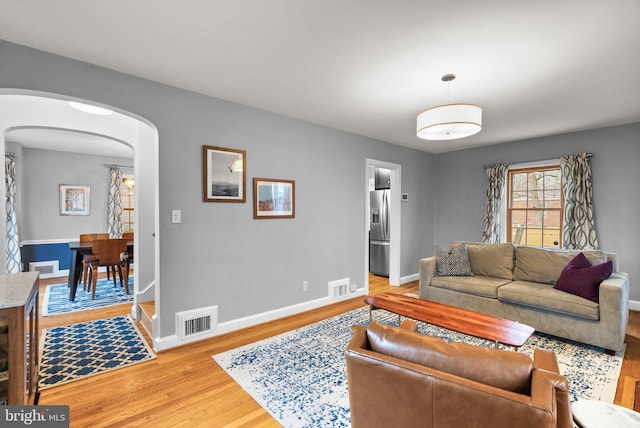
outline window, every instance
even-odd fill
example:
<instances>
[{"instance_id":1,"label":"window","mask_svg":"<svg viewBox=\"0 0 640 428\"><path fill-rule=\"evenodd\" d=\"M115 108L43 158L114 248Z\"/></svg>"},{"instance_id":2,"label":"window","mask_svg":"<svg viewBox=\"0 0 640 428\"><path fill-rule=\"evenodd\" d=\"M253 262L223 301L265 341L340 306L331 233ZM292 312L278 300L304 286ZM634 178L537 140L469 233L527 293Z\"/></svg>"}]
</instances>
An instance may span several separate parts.
<instances>
[{"instance_id":1,"label":"window","mask_svg":"<svg viewBox=\"0 0 640 428\"><path fill-rule=\"evenodd\" d=\"M507 237L508 241L516 244L552 248L561 248L562 226L564 200L562 189L561 174L559 165L541 167L509 170L507 181L507 226Z\"/></svg>"},{"instance_id":2,"label":"window","mask_svg":"<svg viewBox=\"0 0 640 428\"><path fill-rule=\"evenodd\" d=\"M134 232L134 181L133 177L127 176L123 176L122 183L120 188L122 201L122 216L123 232Z\"/></svg>"}]
</instances>

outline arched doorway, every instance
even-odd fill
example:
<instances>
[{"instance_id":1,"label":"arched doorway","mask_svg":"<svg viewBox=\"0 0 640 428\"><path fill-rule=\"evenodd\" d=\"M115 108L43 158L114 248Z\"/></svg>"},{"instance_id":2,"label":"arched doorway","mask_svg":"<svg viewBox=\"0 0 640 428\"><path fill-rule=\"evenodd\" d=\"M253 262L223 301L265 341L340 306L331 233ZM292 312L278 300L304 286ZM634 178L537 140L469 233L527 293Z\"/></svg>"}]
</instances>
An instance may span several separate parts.
<instances>
[{"instance_id":1,"label":"arched doorway","mask_svg":"<svg viewBox=\"0 0 640 428\"><path fill-rule=\"evenodd\" d=\"M134 284L134 302L131 313L134 319L139 319L138 303L148 300L154 300L157 308L160 300L159 291L159 275L158 220L159 216L158 189L159 166L157 129L151 122L134 114L107 105L114 113L107 116L89 115L70 108L68 101L79 101L86 104L101 105L88 100L80 100L63 95L16 89L0 89L0 148L5 149L5 134L9 131L18 128L60 129L102 136L108 139L114 140L114 144L128 144L133 150L134 174L137 186L135 221L138 227L135 237L135 254L136 266ZM6 236L0 233L0 271L6 271ZM6 217L6 209L4 204L0 204L0 216ZM152 335L154 344L159 334L155 327ZM154 325L158 325L159 320L155 320ZM1 176L4 180L4 168Z\"/></svg>"}]
</instances>

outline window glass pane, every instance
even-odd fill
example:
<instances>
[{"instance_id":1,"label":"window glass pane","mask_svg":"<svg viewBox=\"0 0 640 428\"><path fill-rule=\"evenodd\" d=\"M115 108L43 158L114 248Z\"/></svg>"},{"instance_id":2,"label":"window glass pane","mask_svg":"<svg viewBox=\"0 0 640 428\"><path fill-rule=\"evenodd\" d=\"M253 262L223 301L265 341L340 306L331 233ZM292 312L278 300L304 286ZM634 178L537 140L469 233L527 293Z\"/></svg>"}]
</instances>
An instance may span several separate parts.
<instances>
[{"instance_id":1,"label":"window glass pane","mask_svg":"<svg viewBox=\"0 0 640 428\"><path fill-rule=\"evenodd\" d=\"M512 193L512 207L515 208L522 208L526 207L527 203L527 195L526 191L516 191Z\"/></svg>"},{"instance_id":2,"label":"window glass pane","mask_svg":"<svg viewBox=\"0 0 640 428\"><path fill-rule=\"evenodd\" d=\"M533 190L528 193L528 202L527 207L530 208L544 208L544 192L541 190Z\"/></svg>"},{"instance_id":3,"label":"window glass pane","mask_svg":"<svg viewBox=\"0 0 640 428\"><path fill-rule=\"evenodd\" d=\"M561 213L558 211L545 211L544 220L544 229L543 242L542 244L544 247L557 248L559 247L560 237L561 233L560 226Z\"/></svg>"},{"instance_id":4,"label":"window glass pane","mask_svg":"<svg viewBox=\"0 0 640 428\"><path fill-rule=\"evenodd\" d=\"M513 228L524 227L526 226L526 215L527 211L525 210L521 210L515 209L511 211L511 220L512 226Z\"/></svg>"},{"instance_id":5,"label":"window glass pane","mask_svg":"<svg viewBox=\"0 0 640 428\"><path fill-rule=\"evenodd\" d=\"M123 232L134 232L134 202L135 186L131 177L124 177L121 187L121 198L123 211L121 218L123 225Z\"/></svg>"},{"instance_id":6,"label":"window glass pane","mask_svg":"<svg viewBox=\"0 0 640 428\"><path fill-rule=\"evenodd\" d=\"M544 177L544 185L545 189L550 190L554 189L559 190L561 186L561 179L560 172L556 170L557 171L546 171Z\"/></svg>"},{"instance_id":7,"label":"window glass pane","mask_svg":"<svg viewBox=\"0 0 640 428\"><path fill-rule=\"evenodd\" d=\"M511 231L510 242L513 242L515 244L523 244L523 236L525 231L526 219L526 210L511 210Z\"/></svg>"},{"instance_id":8,"label":"window glass pane","mask_svg":"<svg viewBox=\"0 0 640 428\"><path fill-rule=\"evenodd\" d=\"M526 173L516 173L512 175L512 187L513 191L525 191L527 190L527 186L528 174Z\"/></svg>"},{"instance_id":9,"label":"window glass pane","mask_svg":"<svg viewBox=\"0 0 640 428\"><path fill-rule=\"evenodd\" d=\"M545 189L544 195L545 201L545 207L557 208L561 206L561 193L559 189Z\"/></svg>"}]
</instances>

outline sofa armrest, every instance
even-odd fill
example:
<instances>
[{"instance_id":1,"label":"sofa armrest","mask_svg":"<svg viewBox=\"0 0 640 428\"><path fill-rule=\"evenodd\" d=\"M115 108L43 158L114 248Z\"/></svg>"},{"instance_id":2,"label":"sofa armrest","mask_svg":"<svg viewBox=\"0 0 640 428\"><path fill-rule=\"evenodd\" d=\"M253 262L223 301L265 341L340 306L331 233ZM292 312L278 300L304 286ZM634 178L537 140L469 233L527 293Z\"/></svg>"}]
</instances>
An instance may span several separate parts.
<instances>
[{"instance_id":1,"label":"sofa armrest","mask_svg":"<svg viewBox=\"0 0 640 428\"><path fill-rule=\"evenodd\" d=\"M629 285L628 274L624 272L614 272L611 276L600 284L599 293L599 300L600 322L604 325L609 326L609 331L602 333L614 341L609 348L615 351L622 349L628 323L629 301Z\"/></svg>"},{"instance_id":2,"label":"sofa armrest","mask_svg":"<svg viewBox=\"0 0 640 428\"><path fill-rule=\"evenodd\" d=\"M436 256L420 259L419 280L419 297L425 299L427 298L427 288L430 284L432 279L436 274Z\"/></svg>"}]
</instances>

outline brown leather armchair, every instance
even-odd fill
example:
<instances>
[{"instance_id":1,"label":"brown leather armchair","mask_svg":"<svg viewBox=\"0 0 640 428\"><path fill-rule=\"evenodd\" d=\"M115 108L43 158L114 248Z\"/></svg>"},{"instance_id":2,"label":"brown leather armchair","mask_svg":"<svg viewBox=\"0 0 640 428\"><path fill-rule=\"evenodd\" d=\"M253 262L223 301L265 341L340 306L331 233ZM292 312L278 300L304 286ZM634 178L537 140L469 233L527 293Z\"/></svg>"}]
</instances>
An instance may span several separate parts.
<instances>
[{"instance_id":1,"label":"brown leather armchair","mask_svg":"<svg viewBox=\"0 0 640 428\"><path fill-rule=\"evenodd\" d=\"M555 353L536 348L533 359L524 353L484 348L462 343L446 342L441 339L378 323L374 321L368 327L352 326L353 335L346 352L346 357L352 426L356 428L395 427L473 427L510 428L573 427L567 379L559 373Z\"/></svg>"}]
</instances>

